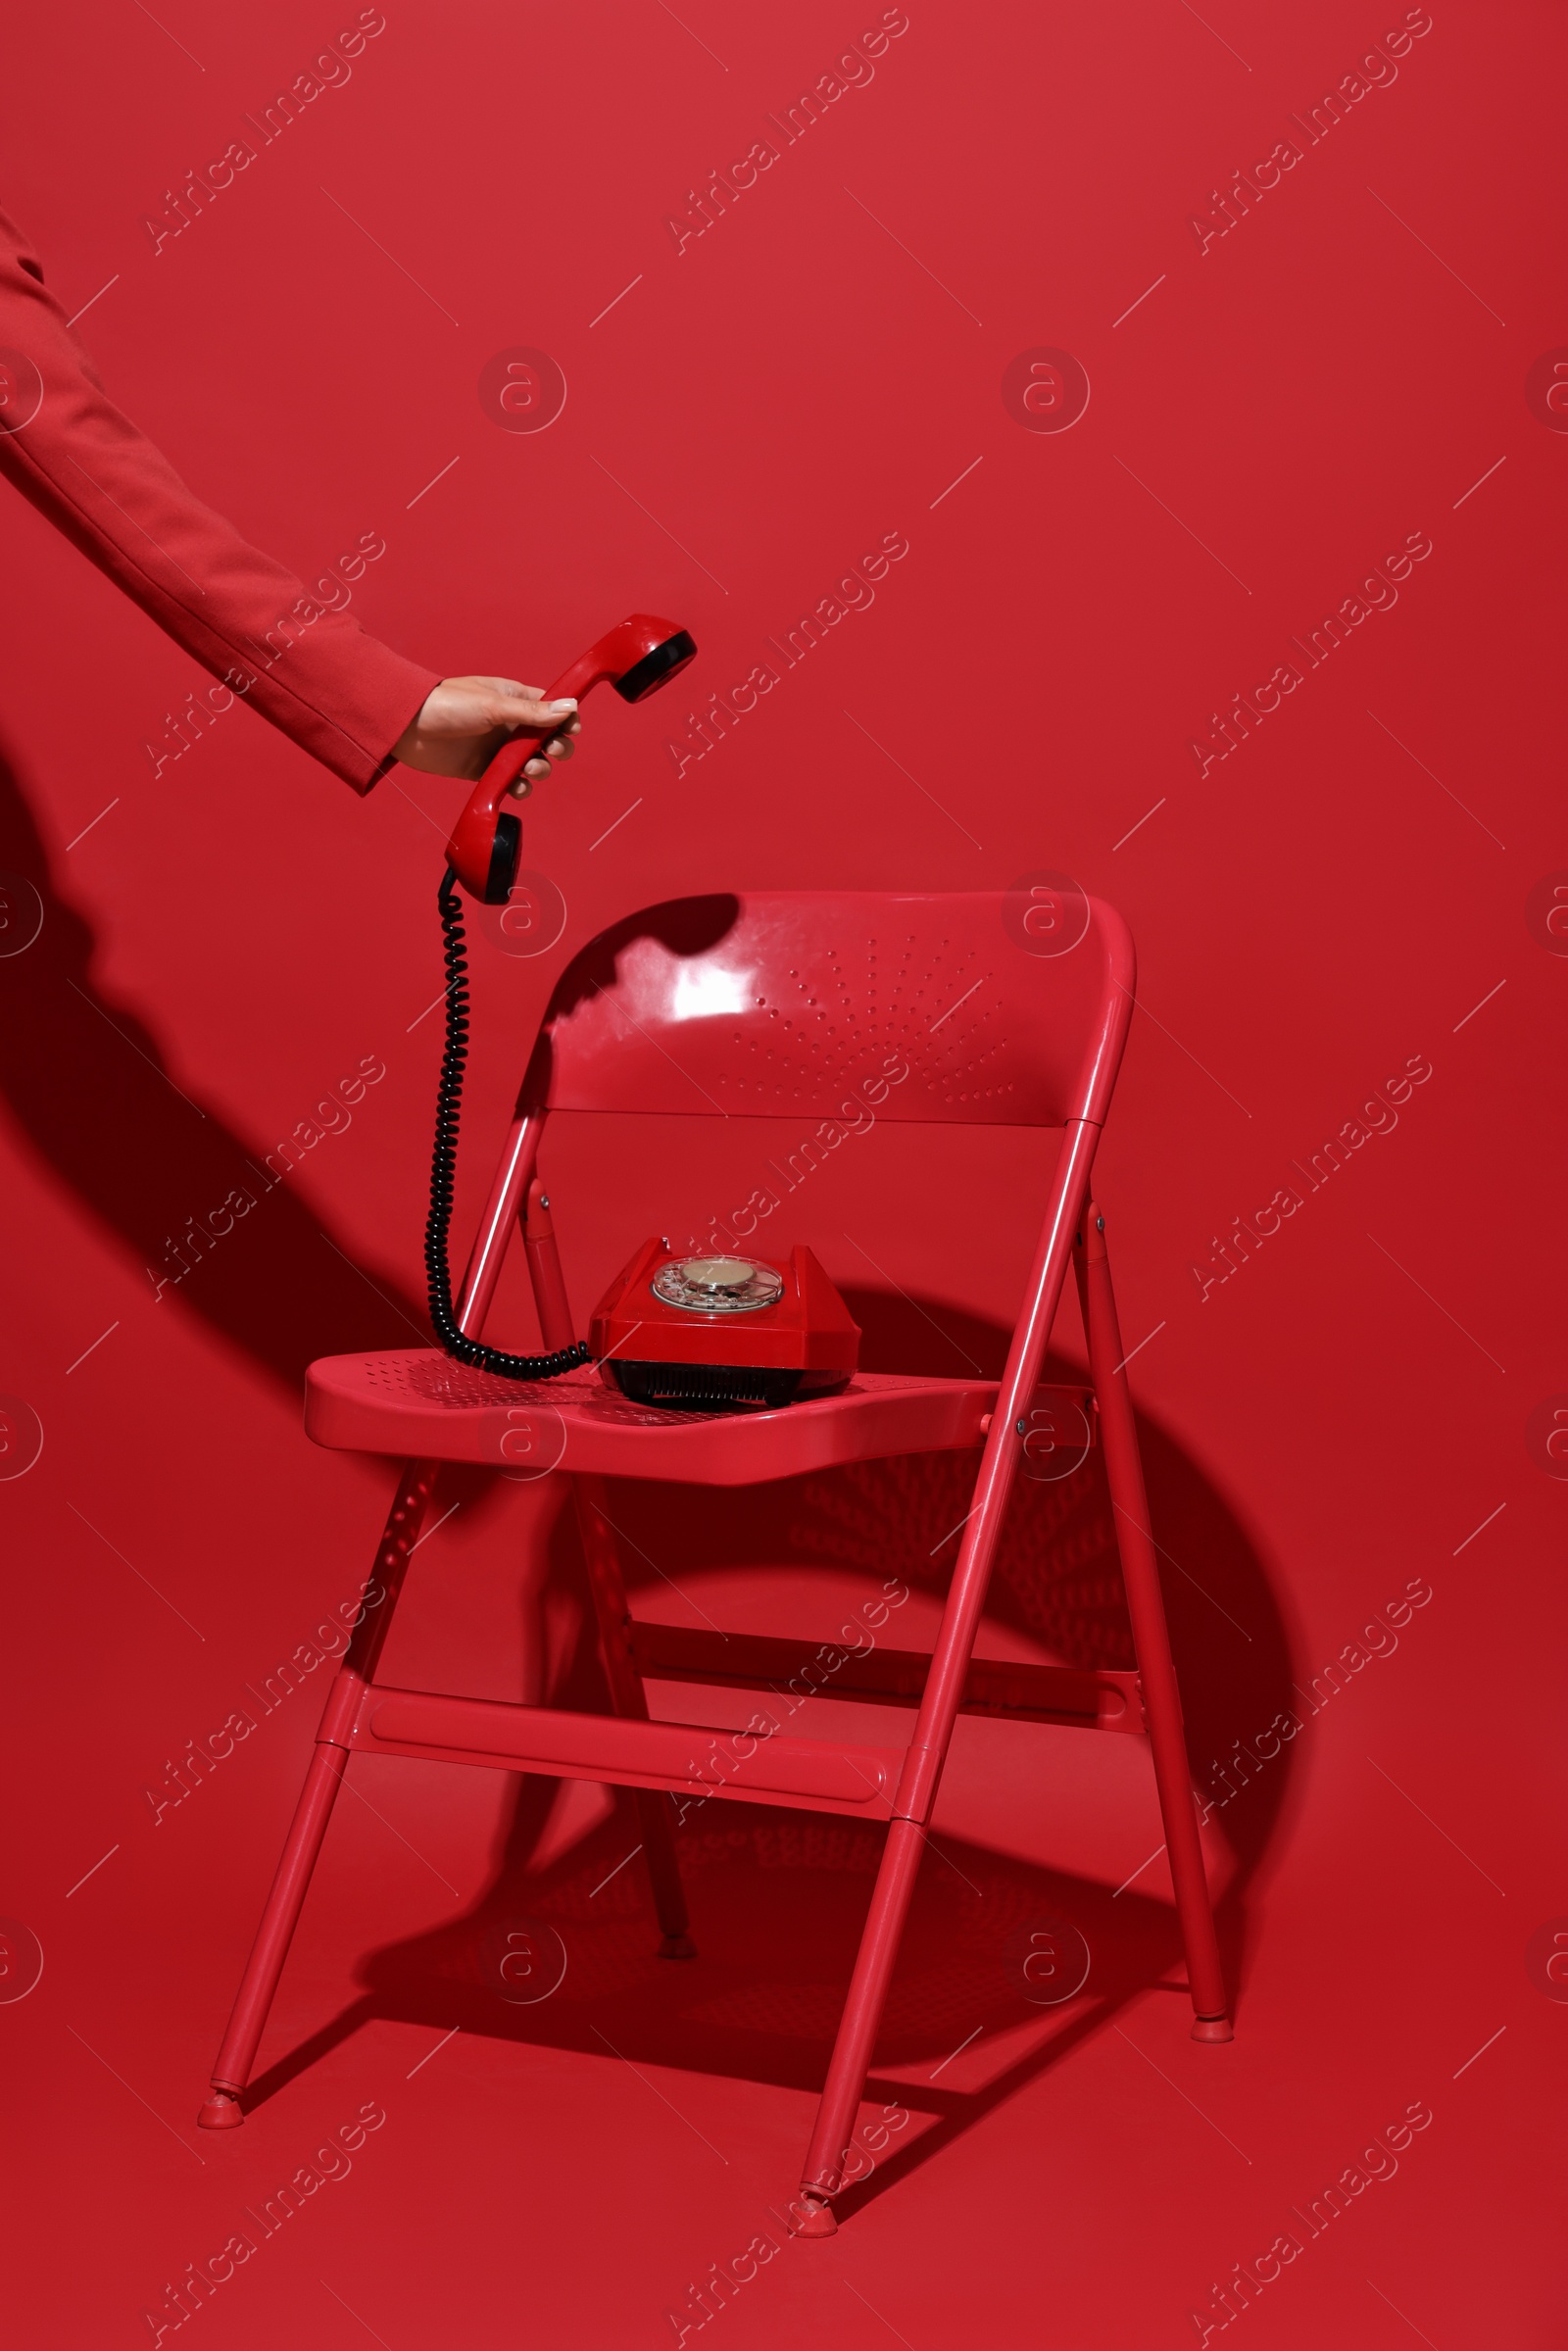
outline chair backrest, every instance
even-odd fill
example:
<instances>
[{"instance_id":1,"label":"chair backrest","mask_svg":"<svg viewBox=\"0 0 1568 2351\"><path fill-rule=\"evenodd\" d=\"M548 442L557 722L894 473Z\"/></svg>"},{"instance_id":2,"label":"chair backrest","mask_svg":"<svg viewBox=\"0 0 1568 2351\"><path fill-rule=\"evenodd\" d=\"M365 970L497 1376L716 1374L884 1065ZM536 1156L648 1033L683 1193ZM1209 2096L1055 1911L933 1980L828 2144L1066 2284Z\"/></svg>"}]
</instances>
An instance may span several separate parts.
<instances>
[{"instance_id":1,"label":"chair backrest","mask_svg":"<svg viewBox=\"0 0 1568 2351\"><path fill-rule=\"evenodd\" d=\"M875 1115L903 1121L1037 1126L1104 1118L1131 1013L1135 983L1133 942L1117 912L1054 876L999 893L764 892L688 898L646 908L600 934L573 958L555 987L523 1085L518 1111L610 1110L660 1114L849 1117Z\"/></svg>"}]
</instances>

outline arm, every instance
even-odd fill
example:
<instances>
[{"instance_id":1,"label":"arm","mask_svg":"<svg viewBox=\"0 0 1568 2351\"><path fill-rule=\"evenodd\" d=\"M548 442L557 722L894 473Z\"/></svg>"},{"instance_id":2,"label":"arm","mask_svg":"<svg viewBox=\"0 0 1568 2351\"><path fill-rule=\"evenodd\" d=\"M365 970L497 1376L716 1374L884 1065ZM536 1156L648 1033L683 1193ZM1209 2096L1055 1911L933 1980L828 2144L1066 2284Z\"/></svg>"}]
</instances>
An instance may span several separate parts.
<instances>
[{"instance_id":1,"label":"arm","mask_svg":"<svg viewBox=\"0 0 1568 2351\"><path fill-rule=\"evenodd\" d=\"M262 715L363 794L398 759L445 775L478 774L497 744L521 724L543 729L560 716L513 680L447 679L379 644L344 612L324 609L286 567L248 545L231 525L196 499L159 451L110 400L44 280L40 265L15 224L0 212L0 472L205 668L249 700ZM548 746L554 758L570 748L560 739ZM536 759L531 773L549 772Z\"/></svg>"}]
</instances>

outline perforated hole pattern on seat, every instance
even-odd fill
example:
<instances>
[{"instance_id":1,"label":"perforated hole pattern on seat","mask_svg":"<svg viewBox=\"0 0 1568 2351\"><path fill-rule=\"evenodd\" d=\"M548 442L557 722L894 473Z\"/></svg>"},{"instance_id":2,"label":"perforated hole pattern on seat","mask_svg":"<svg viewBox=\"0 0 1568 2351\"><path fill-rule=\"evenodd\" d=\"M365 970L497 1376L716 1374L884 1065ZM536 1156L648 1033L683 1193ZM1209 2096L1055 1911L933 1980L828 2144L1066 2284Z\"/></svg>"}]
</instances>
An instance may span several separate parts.
<instances>
[{"instance_id":1,"label":"perforated hole pattern on seat","mask_svg":"<svg viewBox=\"0 0 1568 2351\"><path fill-rule=\"evenodd\" d=\"M374 1396L410 1396L452 1412L503 1406L517 1408L576 1408L596 1418L640 1426L668 1424L683 1426L716 1417L697 1410L672 1411L630 1401L608 1388L592 1365L549 1383L513 1381L461 1364L435 1351L409 1351L351 1358L357 1381Z\"/></svg>"},{"instance_id":2,"label":"perforated hole pattern on seat","mask_svg":"<svg viewBox=\"0 0 1568 2351\"><path fill-rule=\"evenodd\" d=\"M359 1359L364 1384L373 1391L393 1395L409 1395L449 1409L466 1409L497 1404L574 1400L573 1384L564 1378L554 1383L511 1381L466 1366L437 1353L368 1355Z\"/></svg>"}]
</instances>

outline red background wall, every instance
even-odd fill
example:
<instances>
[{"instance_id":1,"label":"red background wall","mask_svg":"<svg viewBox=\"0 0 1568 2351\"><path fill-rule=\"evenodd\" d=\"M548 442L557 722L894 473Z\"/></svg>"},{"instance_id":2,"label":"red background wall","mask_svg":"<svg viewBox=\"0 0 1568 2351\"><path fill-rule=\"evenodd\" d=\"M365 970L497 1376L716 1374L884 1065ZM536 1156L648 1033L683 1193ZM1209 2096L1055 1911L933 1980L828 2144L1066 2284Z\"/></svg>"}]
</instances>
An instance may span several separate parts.
<instances>
[{"instance_id":1,"label":"red background wall","mask_svg":"<svg viewBox=\"0 0 1568 2351\"><path fill-rule=\"evenodd\" d=\"M576 765L539 792L525 841L566 906L559 948L534 959L477 944L467 1213L553 970L597 928L636 906L687 891L772 884L1000 887L1043 864L1112 900L1140 944L1142 992L1101 1171L1188 1690L1195 1781L1296 1704L1301 1731L1209 1829L1239 2012L1228 2049L1187 2039L1145 1759L1130 1742L963 1724L877 2081L913 2118L830 2245L789 2243L710 2321L729 2340L1114 2345L1199 2340L1190 2317L1412 2102L1433 2120L1233 2323L1255 2346L1557 2341L1544 2252L1557 2167L1545 2116L1564 2010L1542 1946L1568 1900L1560 1867L1561 943L1545 922L1565 865L1556 680L1564 422L1534 365L1567 343L1558 201L1563 39L1557 11L1437 6L1396 73L1311 143L1292 122L1401 14L1325 0L1294 24L1248 0L1108 10L913 4L873 76L789 145L767 128L833 65L862 21L815 1L443 11L412 0L189 228L154 249L162 200L313 61L339 20L288 0L261 18L172 0L13 27L5 187L113 391L203 496L315 578L364 532L386 544L351 608L387 641L443 669L546 678L625 609L668 612L702 646L698 699L770 659L766 649L889 532L908 542L869 605L847 615L708 757L676 770L674 695L641 712L595 700ZM385 1472L315 1451L298 1427L302 1366L317 1352L410 1342L423 1208L440 979L432 900L454 790L401 770L367 805L247 712L155 771L147 749L202 676L18 499L8 499L0 864L44 905L35 941L0 962L7 1101L3 1388L38 1418L43 1449L0 1488L14 1564L7 1604L5 1911L42 1948L35 1988L1 2005L18 2341L146 2340L142 2313L368 2101L387 2120L200 2314L211 2342L675 2341L692 2282L723 2269L790 2190L867 1884L858 1843L737 1807L688 1840L707 1987L650 1960L629 1838L601 1792L405 1767L340 1807L263 2061L278 2070L243 2132L198 2140L192 2118L312 1736L317 1698L268 1718L194 1796L157 1818L143 1790L358 1585L384 1502ZM874 1345L922 1369L999 1356L1038 1214L1042 1156L1030 1138L991 1137L924 1179L918 1138L878 1134L817 1177L786 1237L817 1248L860 1301ZM657 1567L638 1604L807 1627L880 1577L879 1544L914 1581L947 1492L888 1468L727 1506L710 1533L680 1500L627 1497ZM572 1564L554 1496L476 1477L421 1555L388 1668L496 1696L549 1687L597 1703ZM551 1169L579 1308L645 1233L726 1205L733 1167L694 1134L564 1141ZM1107 1526L1090 1470L1061 1505L1026 1494L985 1646L1104 1656L1115 1646ZM168 1239L202 1218L366 1057L385 1065L351 1122L177 1285L154 1297ZM1401 1109L1237 1274L1201 1296L1193 1268L1410 1058L1431 1064ZM534 2010L488 2007L461 1981L477 1927L527 1895L573 1954L567 1985ZM1090 1995L1033 2008L1007 1981L1007 1935L1041 1909L1065 1910L1094 1954ZM566 404L547 431L503 430L480 374L498 353L546 352ZM1004 372L1042 348L1087 371L1088 409L1066 432L1029 429ZM1432 551L1316 667L1291 650L1413 533ZM1200 772L1211 713L1295 661L1303 672L1254 735ZM781 150L715 224L676 249L688 193L765 136ZM1293 138L1300 159L1206 246L1190 218ZM1309 1713L1310 1685L1412 1583L1431 1597Z\"/></svg>"}]
</instances>

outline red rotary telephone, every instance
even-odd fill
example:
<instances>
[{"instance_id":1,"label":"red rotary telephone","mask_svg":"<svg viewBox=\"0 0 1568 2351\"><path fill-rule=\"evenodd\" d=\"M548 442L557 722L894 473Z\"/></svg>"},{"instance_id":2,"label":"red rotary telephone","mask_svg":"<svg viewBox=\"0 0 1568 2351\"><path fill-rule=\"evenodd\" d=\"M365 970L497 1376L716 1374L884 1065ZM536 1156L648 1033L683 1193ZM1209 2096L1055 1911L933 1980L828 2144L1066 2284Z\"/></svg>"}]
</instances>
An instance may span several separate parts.
<instances>
[{"instance_id":1,"label":"red rotary telephone","mask_svg":"<svg viewBox=\"0 0 1568 2351\"><path fill-rule=\"evenodd\" d=\"M502 811L502 800L546 738L530 733L513 737L498 752L467 802L447 846L448 862L468 894L485 905L505 905L516 876L521 851L521 818ZM603 637L550 686L543 700L580 699L597 683L608 681L627 703L636 703L669 681L694 658L697 648L689 633L668 619L634 613Z\"/></svg>"},{"instance_id":2,"label":"red rotary telephone","mask_svg":"<svg viewBox=\"0 0 1568 2351\"><path fill-rule=\"evenodd\" d=\"M796 1245L786 1266L736 1253L674 1254L663 1240L650 1238L612 1284L590 1318L590 1353L599 1359L602 1378L632 1399L672 1409L770 1408L842 1388L857 1369L860 1333L839 1293L809 1249Z\"/></svg>"}]
</instances>

